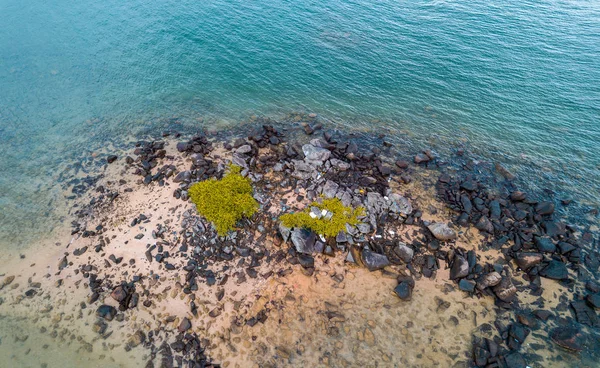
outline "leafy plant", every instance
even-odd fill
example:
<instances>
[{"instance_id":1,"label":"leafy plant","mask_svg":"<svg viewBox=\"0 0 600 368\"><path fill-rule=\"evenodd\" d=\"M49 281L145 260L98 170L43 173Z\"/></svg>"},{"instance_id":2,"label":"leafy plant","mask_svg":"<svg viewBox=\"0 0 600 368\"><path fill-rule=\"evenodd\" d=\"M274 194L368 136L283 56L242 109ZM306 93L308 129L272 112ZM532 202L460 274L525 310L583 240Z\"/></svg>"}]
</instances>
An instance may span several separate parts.
<instances>
[{"instance_id":1,"label":"leafy plant","mask_svg":"<svg viewBox=\"0 0 600 368\"><path fill-rule=\"evenodd\" d=\"M355 209L343 205L340 199L334 198L332 199L324 199L322 203L314 202L303 211L295 213L281 215L280 220L283 225L289 228L305 228L326 236L335 236L341 231L346 231L346 223L355 226L361 221L357 218L365 214L364 208L360 207ZM327 211L325 216L311 216L311 208L314 207ZM333 214L328 216L327 213Z\"/></svg>"},{"instance_id":2,"label":"leafy plant","mask_svg":"<svg viewBox=\"0 0 600 368\"><path fill-rule=\"evenodd\" d=\"M230 165L229 170L221 180L211 179L195 183L189 188L188 193L191 200L195 205L200 214L213 223L219 235L222 236L226 235L228 231L233 230L236 223L243 217L250 217L258 210L259 206L258 202L253 198L252 193L253 189L249 179L244 177L240 173L240 167L235 165Z\"/></svg>"}]
</instances>

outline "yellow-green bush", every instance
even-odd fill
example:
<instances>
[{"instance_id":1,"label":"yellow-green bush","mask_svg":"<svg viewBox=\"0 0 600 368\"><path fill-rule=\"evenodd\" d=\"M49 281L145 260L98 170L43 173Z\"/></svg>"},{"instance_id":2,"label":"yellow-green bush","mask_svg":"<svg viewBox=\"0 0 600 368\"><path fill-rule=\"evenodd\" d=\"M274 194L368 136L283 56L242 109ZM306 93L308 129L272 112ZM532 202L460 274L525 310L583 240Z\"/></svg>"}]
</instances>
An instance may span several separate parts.
<instances>
[{"instance_id":1,"label":"yellow-green bush","mask_svg":"<svg viewBox=\"0 0 600 368\"><path fill-rule=\"evenodd\" d=\"M219 235L224 236L228 231L233 229L236 223L243 217L250 217L257 211L259 206L257 201L252 197L252 188L250 180L241 175L239 166L231 165L229 171L221 180L211 179L196 183L189 188L188 193L191 200L196 206L199 213L213 223Z\"/></svg>"},{"instance_id":2,"label":"yellow-green bush","mask_svg":"<svg viewBox=\"0 0 600 368\"><path fill-rule=\"evenodd\" d=\"M346 231L345 224L355 225L360 222L358 217L364 215L364 208L360 207L356 209L344 206L339 198L324 199L322 203L314 202L302 212L281 215L280 220L283 225L289 228L305 228L326 236L335 236L341 231ZM310 216L310 207L316 207L322 210L324 209L333 213L333 216L328 220L324 218L314 218Z\"/></svg>"}]
</instances>

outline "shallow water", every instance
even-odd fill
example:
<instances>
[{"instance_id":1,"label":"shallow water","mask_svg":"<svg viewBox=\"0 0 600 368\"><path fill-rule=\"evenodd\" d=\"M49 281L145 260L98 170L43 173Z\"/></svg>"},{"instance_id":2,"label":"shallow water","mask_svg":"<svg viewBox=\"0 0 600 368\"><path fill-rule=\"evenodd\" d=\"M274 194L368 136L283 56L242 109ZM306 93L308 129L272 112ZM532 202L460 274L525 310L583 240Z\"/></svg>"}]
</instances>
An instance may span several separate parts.
<instances>
[{"instance_id":1,"label":"shallow water","mask_svg":"<svg viewBox=\"0 0 600 368\"><path fill-rule=\"evenodd\" d=\"M56 186L58 175L71 158L89 157L93 150L119 140L119 136L143 129L221 124L234 125L254 114L277 116L296 110L314 112L341 125L362 129L384 129L414 149L433 146L440 151L463 143L482 157L502 161L531 185L567 191L585 205L598 206L600 159L594 153L600 142L600 5L589 1L544 1L535 5L513 0L496 4L480 1L345 2L289 1L227 2L223 1L95 2L49 2L0 0L0 58L0 205L1 246L25 246L27 242L57 225L56 209L64 195Z\"/></svg>"}]
</instances>

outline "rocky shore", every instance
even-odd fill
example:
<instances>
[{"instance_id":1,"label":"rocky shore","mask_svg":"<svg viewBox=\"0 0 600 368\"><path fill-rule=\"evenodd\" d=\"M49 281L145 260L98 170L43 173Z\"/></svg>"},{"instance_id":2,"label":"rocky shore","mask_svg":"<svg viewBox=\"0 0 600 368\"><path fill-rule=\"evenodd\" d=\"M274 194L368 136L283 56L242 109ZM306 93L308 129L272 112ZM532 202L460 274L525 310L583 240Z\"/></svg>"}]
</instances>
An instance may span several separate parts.
<instances>
[{"instance_id":1,"label":"rocky shore","mask_svg":"<svg viewBox=\"0 0 600 368\"><path fill-rule=\"evenodd\" d=\"M188 137L170 131L155 139L136 142L129 151L104 153L102 171L71 182L72 218L70 233L53 240L45 251L2 264L0 271L0 322L27 325L50 342L23 349L34 338L18 327L0 340L0 355L19 364L22 355L35 354L39 366L205 367L268 367L305 366L358 367L431 366L510 367L592 366L600 350L597 310L600 306L600 283L596 282L600 260L595 247L598 235L594 224L567 224L559 215L560 208L571 203L551 198L547 193L525 193L516 186L514 176L499 164L481 163L461 149L452 157L439 157L429 149L402 156L387 137L366 133L349 133L323 128L314 114L299 116L301 123L283 124L260 118L255 123L215 134L203 132ZM198 214L187 193L194 182L222 177L230 164L241 167L241 174L251 180L259 212L241 222L226 236L219 236L211 223ZM312 202L338 198L345 206L365 209L358 224L327 238L308 229L285 227L278 218L310 207ZM50 353L53 345L58 352L65 346L89 360L72 364L68 357ZM328 212L311 210L314 217L328 217Z\"/></svg>"}]
</instances>

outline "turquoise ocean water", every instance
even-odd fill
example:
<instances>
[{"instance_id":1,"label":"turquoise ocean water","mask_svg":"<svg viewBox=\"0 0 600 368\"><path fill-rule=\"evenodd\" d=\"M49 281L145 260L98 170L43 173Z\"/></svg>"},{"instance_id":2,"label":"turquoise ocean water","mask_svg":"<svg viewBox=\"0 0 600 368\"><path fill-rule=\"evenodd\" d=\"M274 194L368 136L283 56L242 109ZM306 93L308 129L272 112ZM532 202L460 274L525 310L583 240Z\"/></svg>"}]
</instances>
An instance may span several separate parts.
<instances>
[{"instance_id":1,"label":"turquoise ocean water","mask_svg":"<svg viewBox=\"0 0 600 368\"><path fill-rule=\"evenodd\" d=\"M463 143L480 158L502 162L533 189L549 188L565 192L586 208L598 207L600 200L600 2L583 0L563 1L365 1L274 1L173 0L141 1L64 1L0 0L0 246L24 246L37 234L52 228L56 222L55 209L64 196L55 185L62 164L68 159L90 156L91 151L140 129L161 129L174 121L186 127L235 125L252 115L281 116L293 111L314 112L333 123L360 129L387 129L390 135L421 148L432 147L440 152Z\"/></svg>"}]
</instances>

